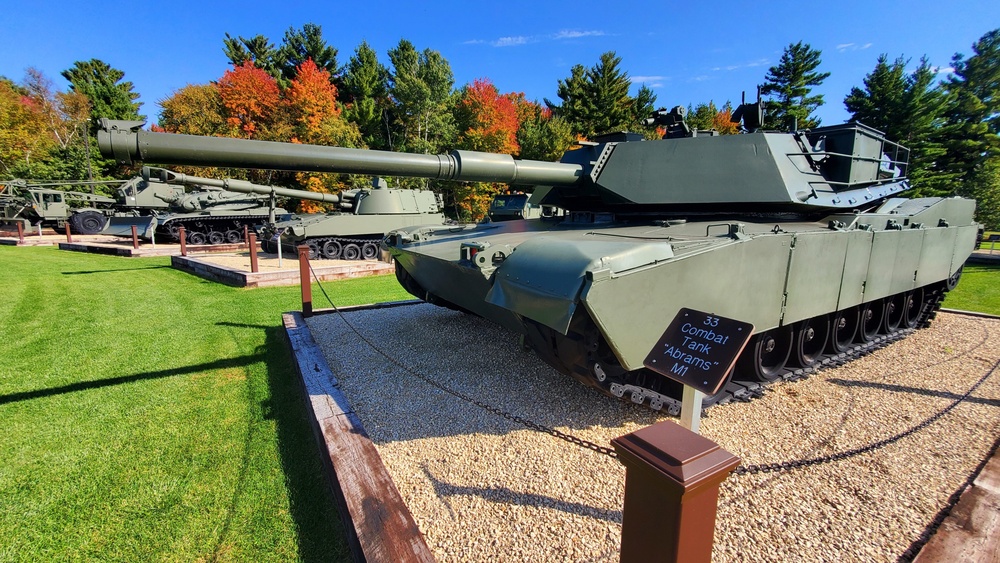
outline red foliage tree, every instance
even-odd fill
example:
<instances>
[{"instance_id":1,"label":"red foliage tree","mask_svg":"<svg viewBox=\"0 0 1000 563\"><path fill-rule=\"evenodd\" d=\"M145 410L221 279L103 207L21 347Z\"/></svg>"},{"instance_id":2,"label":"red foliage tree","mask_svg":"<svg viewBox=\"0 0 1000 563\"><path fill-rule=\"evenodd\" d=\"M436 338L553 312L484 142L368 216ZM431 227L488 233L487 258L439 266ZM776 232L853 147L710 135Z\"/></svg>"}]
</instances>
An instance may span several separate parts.
<instances>
[{"instance_id":1,"label":"red foliage tree","mask_svg":"<svg viewBox=\"0 0 1000 563\"><path fill-rule=\"evenodd\" d=\"M218 83L219 93L226 112L227 123L240 134L248 138L259 138L264 136L280 100L280 92L276 80L249 60L225 73Z\"/></svg>"}]
</instances>

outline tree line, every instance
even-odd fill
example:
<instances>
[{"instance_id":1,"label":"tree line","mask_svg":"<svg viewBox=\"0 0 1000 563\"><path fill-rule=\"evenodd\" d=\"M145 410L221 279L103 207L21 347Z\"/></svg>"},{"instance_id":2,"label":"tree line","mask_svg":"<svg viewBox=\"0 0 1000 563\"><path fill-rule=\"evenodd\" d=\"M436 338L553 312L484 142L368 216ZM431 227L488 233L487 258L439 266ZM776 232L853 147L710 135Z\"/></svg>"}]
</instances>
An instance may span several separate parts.
<instances>
[{"instance_id":1,"label":"tree line","mask_svg":"<svg viewBox=\"0 0 1000 563\"><path fill-rule=\"evenodd\" d=\"M321 27L312 23L287 30L277 46L265 36L225 36L222 48L231 64L216 81L182 87L160 102L160 119L150 127L157 131L423 153L442 153L456 148L511 154L525 159L555 160L575 143L609 131L630 130L655 139L663 132L642 123L656 108L656 95L645 85L631 96L631 80L615 52L605 52L593 66L574 65L566 78L557 81L557 100L532 101L517 92L503 93L486 77L457 88L449 63L437 50L421 49L404 39L386 52L390 65L382 65L376 52L364 41L342 65L337 50L323 38ZM947 79L937 81L938 70L924 57L913 71L906 71L910 59L880 54L872 71L842 100L852 119L886 132L887 137L911 149L909 173L914 195L960 195L978 198L978 218L993 229L1000 226L1000 29L986 33L972 47L972 55L955 54ZM124 177L135 173L99 156L94 135L94 117L141 120L139 95L123 72L98 59L76 63L61 74L69 83L68 91L59 92L41 72L29 68L20 84L0 76L0 180L18 177L54 180ZM825 100L813 92L830 74L822 71L822 52L801 41L787 46L777 64L769 68L759 89L765 101L764 130L813 129L821 124L814 114ZM444 193L450 213L465 221L482 217L492 196L505 185L400 179L400 187L428 187ZM317 191L332 191L367 185L371 179L349 175L191 169L195 175L237 177ZM733 105L710 102L688 106L688 124L699 129L715 129L721 134L739 134L740 126L730 121ZM299 211L310 212L322 209L313 202L301 202Z\"/></svg>"}]
</instances>

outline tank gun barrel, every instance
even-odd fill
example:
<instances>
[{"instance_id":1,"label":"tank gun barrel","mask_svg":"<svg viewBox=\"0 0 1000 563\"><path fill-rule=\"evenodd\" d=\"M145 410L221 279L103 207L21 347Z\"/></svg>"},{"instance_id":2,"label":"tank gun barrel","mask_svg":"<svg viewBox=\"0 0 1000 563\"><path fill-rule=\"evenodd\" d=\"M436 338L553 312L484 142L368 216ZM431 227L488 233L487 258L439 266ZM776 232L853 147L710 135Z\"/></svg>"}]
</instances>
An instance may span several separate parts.
<instances>
[{"instance_id":1,"label":"tank gun barrel","mask_svg":"<svg viewBox=\"0 0 1000 563\"><path fill-rule=\"evenodd\" d=\"M501 182L510 184L575 185L584 175L583 166L576 164L515 159L509 155L457 150L447 154L431 155L226 138L150 132L139 129L144 123L137 121L118 121L101 118L97 141L103 155L116 158L119 163L130 164L137 160L168 164L273 169L278 170L324 172L414 177L448 180L482 182Z\"/></svg>"},{"instance_id":2,"label":"tank gun barrel","mask_svg":"<svg viewBox=\"0 0 1000 563\"><path fill-rule=\"evenodd\" d=\"M143 176L147 178L154 176L159 178L162 182L171 184L198 185L221 188L230 191L251 194L271 195L329 203L337 203L341 200L338 195L255 184L247 181L235 179L217 179L197 177L173 172L168 170L143 167Z\"/></svg>"}]
</instances>

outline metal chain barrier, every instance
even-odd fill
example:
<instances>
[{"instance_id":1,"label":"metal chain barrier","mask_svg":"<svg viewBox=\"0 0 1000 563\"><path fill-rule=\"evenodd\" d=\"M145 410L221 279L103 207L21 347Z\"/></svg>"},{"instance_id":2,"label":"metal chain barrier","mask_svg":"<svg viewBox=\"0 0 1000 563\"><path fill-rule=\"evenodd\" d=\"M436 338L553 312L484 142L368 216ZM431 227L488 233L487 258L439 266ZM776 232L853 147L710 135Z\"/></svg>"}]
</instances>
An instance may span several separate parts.
<instances>
[{"instance_id":1,"label":"metal chain barrier","mask_svg":"<svg viewBox=\"0 0 1000 563\"><path fill-rule=\"evenodd\" d=\"M494 414L533 430L545 433L562 440L613 458L617 458L619 454L612 448L603 446L534 422L449 388L436 381L413 370L385 352L354 327L334 303L317 277L310 262L310 270L324 296L338 315L351 331L391 364L437 389Z\"/></svg>"},{"instance_id":2,"label":"metal chain barrier","mask_svg":"<svg viewBox=\"0 0 1000 563\"><path fill-rule=\"evenodd\" d=\"M437 389L494 414L530 429L548 434L554 437L579 446L617 459L618 455L615 450L534 422L449 388L430 378L411 369L386 353L353 326L328 295L310 263L309 268L321 291L334 310L353 333L394 366L432 386ZM928 427L966 400L1000 367L1000 359L985 374L960 397L935 414L907 430L885 439L860 447L824 456L800 460L737 467L732 474L736 476L788 471L838 461L871 452L892 444ZM872 350L865 350L865 355Z\"/></svg>"}]
</instances>

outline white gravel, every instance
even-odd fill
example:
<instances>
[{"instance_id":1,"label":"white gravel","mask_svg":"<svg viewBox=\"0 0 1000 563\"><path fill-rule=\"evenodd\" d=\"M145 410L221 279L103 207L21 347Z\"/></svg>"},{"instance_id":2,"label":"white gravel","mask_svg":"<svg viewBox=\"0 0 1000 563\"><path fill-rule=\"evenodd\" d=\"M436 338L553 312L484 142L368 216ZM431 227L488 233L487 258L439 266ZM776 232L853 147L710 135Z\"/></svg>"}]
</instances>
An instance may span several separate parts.
<instances>
[{"instance_id":1,"label":"white gravel","mask_svg":"<svg viewBox=\"0 0 1000 563\"><path fill-rule=\"evenodd\" d=\"M337 314L309 318L308 324L439 561L618 561L625 469L617 460L527 429L434 388L384 359L351 331ZM985 457L1000 431L1000 373L995 373L965 402L928 428L887 447L845 460L788 472L729 477L720 493L714 561L894 561L918 538L951 495ZM762 399L712 408L702 423L702 434L742 458L745 465L809 458L859 447L904 431L951 403L1000 360L1000 321L941 313L932 326L871 355L803 381L773 385ZM669 417L607 397L547 367L530 352L522 352L516 336L482 319L424 304L389 309L347 312L348 321L396 361L455 390L528 419L600 444Z\"/></svg>"}]
</instances>

